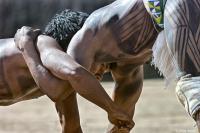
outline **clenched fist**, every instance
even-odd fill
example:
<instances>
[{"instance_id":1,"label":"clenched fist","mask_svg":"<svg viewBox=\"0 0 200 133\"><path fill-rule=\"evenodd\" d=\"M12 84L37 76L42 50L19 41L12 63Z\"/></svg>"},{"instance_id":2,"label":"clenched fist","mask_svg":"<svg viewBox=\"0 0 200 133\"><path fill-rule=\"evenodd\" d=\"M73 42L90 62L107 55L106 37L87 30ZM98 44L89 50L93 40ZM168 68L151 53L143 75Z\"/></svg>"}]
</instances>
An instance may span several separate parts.
<instances>
[{"instance_id":1,"label":"clenched fist","mask_svg":"<svg viewBox=\"0 0 200 133\"><path fill-rule=\"evenodd\" d=\"M18 29L15 35L14 39L16 47L20 50L22 50L26 44L29 44L27 43L20 43L21 41L25 42L23 41L34 41L36 40L38 35L41 34L41 30L37 29L33 29L33 28L26 26L24 26L20 29Z\"/></svg>"}]
</instances>

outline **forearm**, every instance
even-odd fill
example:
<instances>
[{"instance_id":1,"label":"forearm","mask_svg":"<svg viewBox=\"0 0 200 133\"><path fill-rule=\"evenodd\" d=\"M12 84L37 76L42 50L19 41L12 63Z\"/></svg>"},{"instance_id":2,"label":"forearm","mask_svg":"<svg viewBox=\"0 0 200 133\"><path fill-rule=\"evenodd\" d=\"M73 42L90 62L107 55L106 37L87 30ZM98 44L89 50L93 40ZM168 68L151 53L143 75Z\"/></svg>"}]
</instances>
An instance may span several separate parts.
<instances>
[{"instance_id":1,"label":"forearm","mask_svg":"<svg viewBox=\"0 0 200 133\"><path fill-rule=\"evenodd\" d=\"M109 111L109 108L112 101L109 97L107 93L104 91L100 91L104 89L103 88L100 84L90 72L89 72L73 60L70 56L63 52L54 49L54 50L47 51L51 54L46 54L45 50L44 52L43 50L45 56L43 56L43 53L40 53L42 59L42 63L56 76L61 79L69 81L74 90L82 96L94 103L96 104L107 111Z\"/></svg>"},{"instance_id":2,"label":"forearm","mask_svg":"<svg viewBox=\"0 0 200 133\"><path fill-rule=\"evenodd\" d=\"M117 64L115 68L111 69L111 71L113 78L115 81L114 95L113 96L114 102L121 106L131 117L133 116L135 108L135 105L140 96L142 90L143 84L143 66L136 66L133 64L128 64L120 65L122 64Z\"/></svg>"},{"instance_id":3,"label":"forearm","mask_svg":"<svg viewBox=\"0 0 200 133\"><path fill-rule=\"evenodd\" d=\"M59 98L62 98L65 93L65 89L63 89L63 86L67 86L69 84L67 84L63 81L56 78L43 66L41 62L38 54L34 46L33 41L29 40L28 41L26 37L24 37L20 43L27 43L23 49L22 54L33 77L36 83L41 89L42 92L46 94L53 100L55 100Z\"/></svg>"},{"instance_id":4,"label":"forearm","mask_svg":"<svg viewBox=\"0 0 200 133\"><path fill-rule=\"evenodd\" d=\"M67 54L57 47L58 44L52 40L52 44L46 42L45 40L39 39L38 42L37 47L40 54L41 60L42 62L45 66L49 70L57 77L64 80L69 81L74 90L82 96L101 107L106 110L108 111L109 109L110 104L112 101L109 97L105 91L99 91L104 89L102 87L100 84L91 73L86 70L79 64L75 62L73 58ZM43 47L44 44L47 47ZM100 98L103 97L105 98Z\"/></svg>"}]
</instances>

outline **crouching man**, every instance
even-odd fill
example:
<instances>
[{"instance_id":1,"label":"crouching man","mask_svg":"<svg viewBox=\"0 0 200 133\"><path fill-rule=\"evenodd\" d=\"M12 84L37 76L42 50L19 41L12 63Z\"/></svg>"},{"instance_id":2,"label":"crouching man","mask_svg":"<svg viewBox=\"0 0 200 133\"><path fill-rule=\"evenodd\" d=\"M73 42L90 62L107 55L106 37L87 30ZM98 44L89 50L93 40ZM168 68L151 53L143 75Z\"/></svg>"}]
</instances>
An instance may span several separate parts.
<instances>
[{"instance_id":1,"label":"crouching man","mask_svg":"<svg viewBox=\"0 0 200 133\"><path fill-rule=\"evenodd\" d=\"M45 94L51 98L56 104L57 109L60 115L61 121L63 125L63 132L67 133L82 132L80 124L75 91L71 89L71 85L67 82L54 76L44 67L37 62L37 69L40 73L39 77L43 83L42 85L36 88L36 83L41 83L39 82L35 83L28 69L26 62L22 56L21 51L15 46L14 39L10 38L11 39L1 39L0 42L1 46L0 49L1 61L0 68L1 72L0 104L3 105L9 105L21 101L36 98ZM87 14L79 12L75 12L67 10L55 16L52 20L47 26L44 33L50 37L45 36L43 37L51 38L50 40L56 39L59 43L59 47L62 51L66 50L69 42L73 36L82 26L85 20L88 16ZM120 127L123 125L127 125L130 129L133 125L131 121L126 114L123 113L118 106L114 105L110 98L110 97L105 106L102 101L102 106L104 106L110 113L109 117L112 122ZM39 30L36 30L33 35L34 39L39 33ZM64 27L60 27L61 23ZM29 54L35 54L30 52ZM28 39L24 37L23 39ZM111 101L111 105L107 106L109 105Z\"/></svg>"},{"instance_id":2,"label":"crouching man","mask_svg":"<svg viewBox=\"0 0 200 133\"><path fill-rule=\"evenodd\" d=\"M119 106L115 104L102 87L98 81L93 75L80 65L74 61L74 59L64 52L57 42L57 41L50 37L45 35L41 35L37 36L38 35L37 30L33 30L29 27L23 27L19 30L18 30L15 36L15 41L16 45L22 53L26 63L36 83L41 89L41 90L51 98L52 97L56 99L62 99L66 98L74 92L72 91L78 92L82 96L94 103L103 109L108 113L108 118L112 124L116 125L119 131L123 131L130 130L134 124L130 118ZM67 90L50 90L44 88L52 88L51 85L54 86L59 83L58 79L64 80L67 86ZM99 66L94 65L93 69L90 70L94 73ZM38 55L36 48L39 51ZM37 47L33 44L35 43ZM47 66L48 70L45 68Z\"/></svg>"},{"instance_id":3,"label":"crouching man","mask_svg":"<svg viewBox=\"0 0 200 133\"><path fill-rule=\"evenodd\" d=\"M157 33L151 20L151 18L144 6L143 1L135 0L125 0L123 3L119 0L111 4L92 13L86 21L81 29L75 35L72 39L67 49L67 54L64 53L56 41L48 37L42 35L38 36L35 44L34 41L35 38L30 36L33 31L30 30L23 36L23 30L27 31L26 27L21 29L16 36L17 45L21 51L34 78L40 86L45 85L41 80L42 75L38 76L41 72L37 72L38 64L42 65L48 69L53 75L60 79L67 80L75 90L84 96L88 95L88 99L105 108L102 104L102 97L99 96L107 97L99 83L88 71L95 72L94 68L100 64L104 64L108 65L113 77L115 81L115 88L113 98L116 104L128 113L130 120L133 116L135 111L135 106L141 94L143 82L143 64L150 59L152 53L151 48L157 36ZM110 132L120 132L121 128L113 126ZM129 132L131 128L126 128L127 132ZM95 90L98 96L93 92L91 90ZM109 101L108 98L104 98L105 101ZM90 94L87 94L90 90ZM111 8L116 7L118 8Z\"/></svg>"}]
</instances>

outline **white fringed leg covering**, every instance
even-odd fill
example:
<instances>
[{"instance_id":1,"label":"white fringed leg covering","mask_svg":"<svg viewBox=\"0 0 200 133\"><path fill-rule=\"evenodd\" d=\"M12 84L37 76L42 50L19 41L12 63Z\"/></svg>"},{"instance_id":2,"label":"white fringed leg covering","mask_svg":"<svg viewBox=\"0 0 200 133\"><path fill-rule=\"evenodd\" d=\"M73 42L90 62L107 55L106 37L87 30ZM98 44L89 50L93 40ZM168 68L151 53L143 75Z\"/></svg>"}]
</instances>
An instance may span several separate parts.
<instances>
[{"instance_id":1,"label":"white fringed leg covering","mask_svg":"<svg viewBox=\"0 0 200 133\"><path fill-rule=\"evenodd\" d=\"M178 67L174 57L173 56L170 49L169 50L167 42L166 40L164 31L160 32L154 45L152 51L153 49L153 57L152 64L159 69L161 75L162 73L166 80L166 86L170 85L171 82L177 80L178 78L178 77L182 76L182 74L179 69L179 67Z\"/></svg>"},{"instance_id":2,"label":"white fringed leg covering","mask_svg":"<svg viewBox=\"0 0 200 133\"><path fill-rule=\"evenodd\" d=\"M200 108L200 77L190 77L192 76L188 74L188 75L181 77L181 78L177 84L176 90L176 94L179 100L185 108L188 113L195 119L195 116L197 112Z\"/></svg>"},{"instance_id":3,"label":"white fringed leg covering","mask_svg":"<svg viewBox=\"0 0 200 133\"><path fill-rule=\"evenodd\" d=\"M195 116L197 112L200 108L200 77L191 77L191 75L186 75L180 71L179 67L178 67L174 57L173 56L170 49L169 50L168 45L166 41L164 32L162 31L159 35L153 47L153 57L152 64L154 64L159 70L161 74L163 74L166 79L166 87L173 81L178 79L179 77L180 79L177 84L176 89L176 94L179 100L185 108L188 113L195 119Z\"/></svg>"}]
</instances>

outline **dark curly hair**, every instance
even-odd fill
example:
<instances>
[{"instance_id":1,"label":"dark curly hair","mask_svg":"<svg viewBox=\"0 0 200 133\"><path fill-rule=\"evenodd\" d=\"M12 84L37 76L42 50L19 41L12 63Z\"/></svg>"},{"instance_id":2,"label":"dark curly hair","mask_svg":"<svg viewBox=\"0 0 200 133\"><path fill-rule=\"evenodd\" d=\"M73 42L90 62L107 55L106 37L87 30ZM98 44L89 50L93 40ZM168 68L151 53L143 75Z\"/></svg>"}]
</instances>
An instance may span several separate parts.
<instances>
[{"instance_id":1,"label":"dark curly hair","mask_svg":"<svg viewBox=\"0 0 200 133\"><path fill-rule=\"evenodd\" d=\"M47 25L45 28L44 34L49 36L55 39L56 39L59 44L63 49L65 52L67 48L70 41L75 34L83 25L85 21L89 15L85 13L76 11L73 11L68 9L66 10L65 10L60 13L55 15L52 19Z\"/></svg>"}]
</instances>

